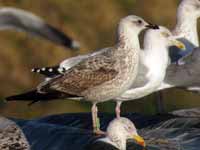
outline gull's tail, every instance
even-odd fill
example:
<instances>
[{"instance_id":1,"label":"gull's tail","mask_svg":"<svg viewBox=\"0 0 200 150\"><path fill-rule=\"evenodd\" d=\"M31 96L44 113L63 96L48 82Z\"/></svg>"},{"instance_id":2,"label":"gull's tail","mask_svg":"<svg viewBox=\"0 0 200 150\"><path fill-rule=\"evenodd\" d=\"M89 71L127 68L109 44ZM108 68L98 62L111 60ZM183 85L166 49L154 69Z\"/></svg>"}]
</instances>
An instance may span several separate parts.
<instances>
[{"instance_id":1,"label":"gull's tail","mask_svg":"<svg viewBox=\"0 0 200 150\"><path fill-rule=\"evenodd\" d=\"M30 101L32 102L28 105L31 105L37 102L42 101L48 101L62 99L78 98L77 99L79 98L76 96L71 95L60 92L54 91L55 92L42 93L38 93L38 91L37 90L33 90L25 93L24 93L16 95L10 96L5 98L7 102L8 101Z\"/></svg>"}]
</instances>

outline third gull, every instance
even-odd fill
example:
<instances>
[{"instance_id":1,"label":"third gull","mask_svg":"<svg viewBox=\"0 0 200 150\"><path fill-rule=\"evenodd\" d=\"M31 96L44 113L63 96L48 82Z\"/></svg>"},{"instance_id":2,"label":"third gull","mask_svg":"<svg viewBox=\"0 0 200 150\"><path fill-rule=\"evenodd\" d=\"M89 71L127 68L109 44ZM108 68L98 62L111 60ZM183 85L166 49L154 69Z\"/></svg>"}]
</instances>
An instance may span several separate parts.
<instances>
[{"instance_id":1,"label":"third gull","mask_svg":"<svg viewBox=\"0 0 200 150\"><path fill-rule=\"evenodd\" d=\"M106 146L107 144L112 145L118 149L121 150L126 150L127 146L126 145L128 139L132 139L136 141L137 143L143 147L145 147L145 142L143 138L137 133L137 130L134 124L129 119L122 117L120 118L114 119L114 120L110 122L107 128L107 136L104 138L99 139L92 144L91 145L89 149L95 149L96 146L102 145Z\"/></svg>"}]
</instances>

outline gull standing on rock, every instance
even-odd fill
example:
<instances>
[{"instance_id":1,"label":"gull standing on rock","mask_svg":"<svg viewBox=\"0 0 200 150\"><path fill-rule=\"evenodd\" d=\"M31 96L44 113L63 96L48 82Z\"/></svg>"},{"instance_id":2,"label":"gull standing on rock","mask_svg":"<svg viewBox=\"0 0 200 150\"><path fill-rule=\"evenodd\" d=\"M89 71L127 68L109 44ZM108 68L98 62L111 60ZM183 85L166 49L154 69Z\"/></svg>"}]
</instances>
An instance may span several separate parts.
<instances>
[{"instance_id":1,"label":"gull standing on rock","mask_svg":"<svg viewBox=\"0 0 200 150\"><path fill-rule=\"evenodd\" d=\"M138 37L141 31L147 28L152 28L157 29L158 27L154 25L150 24L146 22L141 18L136 16L131 15L122 19L121 20L118 26L117 44L115 46L105 49L98 53L88 58L84 59L80 62L65 72L51 79L40 84L37 89L37 93L44 94L44 95L53 92L59 92L66 96L64 98L76 97L80 97L93 103L92 110L93 129L95 133L101 133L97 114L98 110L96 104L100 102L104 102L115 98L119 96L127 90L131 86L134 81L138 71L139 56L140 48L139 41ZM6 99L11 100L14 96Z\"/></svg>"}]
</instances>

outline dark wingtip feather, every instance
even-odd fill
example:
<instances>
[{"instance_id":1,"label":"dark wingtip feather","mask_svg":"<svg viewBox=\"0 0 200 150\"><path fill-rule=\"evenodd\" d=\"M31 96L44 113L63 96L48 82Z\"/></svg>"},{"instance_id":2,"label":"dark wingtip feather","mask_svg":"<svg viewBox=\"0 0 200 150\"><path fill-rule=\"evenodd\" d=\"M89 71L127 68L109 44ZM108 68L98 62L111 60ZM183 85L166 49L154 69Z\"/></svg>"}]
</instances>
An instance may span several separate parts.
<instances>
[{"instance_id":1,"label":"dark wingtip feather","mask_svg":"<svg viewBox=\"0 0 200 150\"><path fill-rule=\"evenodd\" d=\"M8 101L30 101L32 102L28 105L31 105L37 102L42 101L48 101L61 99L66 98L64 99L69 98L74 98L74 97L76 98L77 96L67 94L60 92L54 91L47 93L38 93L37 90L34 90L24 93L12 96L6 97L5 100Z\"/></svg>"}]
</instances>

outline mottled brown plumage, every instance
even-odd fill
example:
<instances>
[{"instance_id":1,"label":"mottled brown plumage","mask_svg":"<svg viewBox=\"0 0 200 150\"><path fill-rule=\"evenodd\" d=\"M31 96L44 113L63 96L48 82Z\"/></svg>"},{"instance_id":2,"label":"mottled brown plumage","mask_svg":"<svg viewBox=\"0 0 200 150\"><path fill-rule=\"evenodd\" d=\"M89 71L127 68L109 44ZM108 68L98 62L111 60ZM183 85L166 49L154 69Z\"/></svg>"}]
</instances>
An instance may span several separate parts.
<instances>
[{"instance_id":1,"label":"mottled brown plumage","mask_svg":"<svg viewBox=\"0 0 200 150\"><path fill-rule=\"evenodd\" d=\"M78 96L84 96L84 92L89 89L102 84L115 78L118 73L118 71L114 69L114 66L116 62L115 60L111 60L112 57L107 53L102 53L101 55L93 56L92 58L88 59L85 60L78 64L74 67L70 69L63 75L57 77L52 80L47 84L45 86L41 87L40 91L48 92L49 89L51 89L64 92Z\"/></svg>"}]
</instances>

